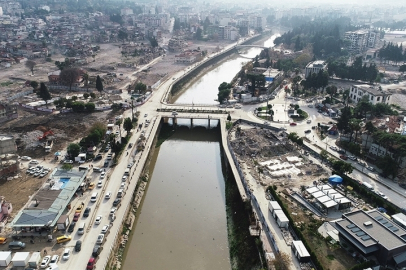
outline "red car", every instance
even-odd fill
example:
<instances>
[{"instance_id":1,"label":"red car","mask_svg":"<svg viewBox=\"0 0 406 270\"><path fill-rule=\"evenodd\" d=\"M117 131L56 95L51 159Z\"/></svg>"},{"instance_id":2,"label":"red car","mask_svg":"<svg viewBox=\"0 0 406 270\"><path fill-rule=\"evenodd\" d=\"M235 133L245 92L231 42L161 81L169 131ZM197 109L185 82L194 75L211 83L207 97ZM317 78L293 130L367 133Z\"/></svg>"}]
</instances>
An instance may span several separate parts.
<instances>
[{"instance_id":1,"label":"red car","mask_svg":"<svg viewBox=\"0 0 406 270\"><path fill-rule=\"evenodd\" d=\"M347 160L349 158L345 155L340 155L340 158L344 160Z\"/></svg>"},{"instance_id":2,"label":"red car","mask_svg":"<svg viewBox=\"0 0 406 270\"><path fill-rule=\"evenodd\" d=\"M95 258L93 258L93 257L89 259L86 269L89 270L91 270L95 268L96 261Z\"/></svg>"},{"instance_id":3,"label":"red car","mask_svg":"<svg viewBox=\"0 0 406 270\"><path fill-rule=\"evenodd\" d=\"M290 123L290 126L294 126L298 125L294 122Z\"/></svg>"},{"instance_id":4,"label":"red car","mask_svg":"<svg viewBox=\"0 0 406 270\"><path fill-rule=\"evenodd\" d=\"M73 219L73 221L76 221L74 222L78 221L79 217L80 217L80 213L75 213Z\"/></svg>"}]
</instances>

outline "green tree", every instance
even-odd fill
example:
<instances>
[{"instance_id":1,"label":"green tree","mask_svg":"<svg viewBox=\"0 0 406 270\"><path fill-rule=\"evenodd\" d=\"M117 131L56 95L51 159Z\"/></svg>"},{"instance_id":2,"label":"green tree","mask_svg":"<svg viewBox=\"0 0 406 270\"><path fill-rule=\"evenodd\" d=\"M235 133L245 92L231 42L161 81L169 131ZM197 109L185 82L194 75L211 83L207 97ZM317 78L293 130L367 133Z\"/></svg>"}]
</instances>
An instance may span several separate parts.
<instances>
[{"instance_id":1,"label":"green tree","mask_svg":"<svg viewBox=\"0 0 406 270\"><path fill-rule=\"evenodd\" d=\"M135 89L133 89L139 93L143 93L142 94L146 92L147 88L147 85L141 82L138 82L137 84L136 82Z\"/></svg>"},{"instance_id":2,"label":"green tree","mask_svg":"<svg viewBox=\"0 0 406 270\"><path fill-rule=\"evenodd\" d=\"M99 75L97 75L96 82L96 88L100 93L101 94L103 90L103 84L101 79Z\"/></svg>"},{"instance_id":3,"label":"green tree","mask_svg":"<svg viewBox=\"0 0 406 270\"><path fill-rule=\"evenodd\" d=\"M75 143L70 143L67 149L67 152L69 156L70 156L72 160L73 159L79 155L80 151L81 148L79 144Z\"/></svg>"},{"instance_id":4,"label":"green tree","mask_svg":"<svg viewBox=\"0 0 406 270\"><path fill-rule=\"evenodd\" d=\"M80 72L78 68L65 68L61 71L60 75L60 79L64 84L69 86L69 90L71 91L72 85L75 83L77 83L80 75Z\"/></svg>"},{"instance_id":5,"label":"green tree","mask_svg":"<svg viewBox=\"0 0 406 270\"><path fill-rule=\"evenodd\" d=\"M128 118L125 118L123 125L124 128L127 132L128 134L131 130L132 128L133 130L133 123L131 119L132 118L126 117Z\"/></svg>"},{"instance_id":6,"label":"green tree","mask_svg":"<svg viewBox=\"0 0 406 270\"><path fill-rule=\"evenodd\" d=\"M37 94L41 99L45 101L46 105L47 108L48 102L51 98L51 94L49 93L48 89L44 83L41 83L40 86L40 88Z\"/></svg>"},{"instance_id":7,"label":"green tree","mask_svg":"<svg viewBox=\"0 0 406 270\"><path fill-rule=\"evenodd\" d=\"M227 117L227 121L231 122L229 121L231 121L231 117L230 112Z\"/></svg>"},{"instance_id":8,"label":"green tree","mask_svg":"<svg viewBox=\"0 0 406 270\"><path fill-rule=\"evenodd\" d=\"M322 151L321 149L320 156L324 162L326 159L327 161L328 153L327 151L323 149Z\"/></svg>"},{"instance_id":9,"label":"green tree","mask_svg":"<svg viewBox=\"0 0 406 270\"><path fill-rule=\"evenodd\" d=\"M154 48L158 47L158 43L155 37L151 37L149 40L152 47Z\"/></svg>"},{"instance_id":10,"label":"green tree","mask_svg":"<svg viewBox=\"0 0 406 270\"><path fill-rule=\"evenodd\" d=\"M119 30L118 36L117 36L120 41L121 39L124 43L125 40L127 40L128 36L127 32L123 31L124 30Z\"/></svg>"},{"instance_id":11,"label":"green tree","mask_svg":"<svg viewBox=\"0 0 406 270\"><path fill-rule=\"evenodd\" d=\"M34 74L34 69L36 65L36 62L31 60L27 60L25 63L25 65L32 73L33 76Z\"/></svg>"},{"instance_id":12,"label":"green tree","mask_svg":"<svg viewBox=\"0 0 406 270\"><path fill-rule=\"evenodd\" d=\"M224 82L220 84L218 88L219 92L218 93L218 100L222 105L224 102L224 100L227 100L231 92L232 85L228 83Z\"/></svg>"},{"instance_id":13,"label":"green tree","mask_svg":"<svg viewBox=\"0 0 406 270\"><path fill-rule=\"evenodd\" d=\"M30 85L35 91L37 89L39 85L37 81L32 81L31 80Z\"/></svg>"},{"instance_id":14,"label":"green tree","mask_svg":"<svg viewBox=\"0 0 406 270\"><path fill-rule=\"evenodd\" d=\"M331 99L331 101L333 100L333 96L337 93L337 87L334 85L330 85L326 87L326 93L330 95Z\"/></svg>"},{"instance_id":15,"label":"green tree","mask_svg":"<svg viewBox=\"0 0 406 270\"><path fill-rule=\"evenodd\" d=\"M84 93L83 95L84 99L88 99L90 95L88 94L90 93Z\"/></svg>"},{"instance_id":16,"label":"green tree","mask_svg":"<svg viewBox=\"0 0 406 270\"><path fill-rule=\"evenodd\" d=\"M199 26L196 31L195 37L197 40L201 40L202 38L202 30Z\"/></svg>"},{"instance_id":17,"label":"green tree","mask_svg":"<svg viewBox=\"0 0 406 270\"><path fill-rule=\"evenodd\" d=\"M341 160L336 160L332 162L332 166L333 170L337 172L339 174L344 174L348 173L348 174L352 173L353 169L353 168L351 164Z\"/></svg>"},{"instance_id":18,"label":"green tree","mask_svg":"<svg viewBox=\"0 0 406 270\"><path fill-rule=\"evenodd\" d=\"M89 102L85 104L85 110L88 112L94 112L95 110L95 104L91 102Z\"/></svg>"},{"instance_id":19,"label":"green tree","mask_svg":"<svg viewBox=\"0 0 406 270\"><path fill-rule=\"evenodd\" d=\"M97 98L96 97L96 95L92 92L91 94L90 92L90 97L93 99Z\"/></svg>"},{"instance_id":20,"label":"green tree","mask_svg":"<svg viewBox=\"0 0 406 270\"><path fill-rule=\"evenodd\" d=\"M72 170L73 166L72 164L64 163L61 168L63 170L69 171Z\"/></svg>"}]
</instances>

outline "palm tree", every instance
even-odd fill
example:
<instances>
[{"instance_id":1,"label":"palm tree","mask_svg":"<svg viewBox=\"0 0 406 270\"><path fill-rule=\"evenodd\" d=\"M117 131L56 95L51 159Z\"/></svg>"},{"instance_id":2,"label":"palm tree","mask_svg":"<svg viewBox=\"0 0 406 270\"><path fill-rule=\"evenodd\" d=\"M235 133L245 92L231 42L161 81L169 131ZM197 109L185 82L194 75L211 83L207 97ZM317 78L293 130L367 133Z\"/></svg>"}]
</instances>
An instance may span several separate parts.
<instances>
[{"instance_id":1,"label":"palm tree","mask_svg":"<svg viewBox=\"0 0 406 270\"><path fill-rule=\"evenodd\" d=\"M87 90L86 90L88 93L88 83L89 77L88 73L84 73L82 76L84 82L84 86L85 86Z\"/></svg>"},{"instance_id":2,"label":"palm tree","mask_svg":"<svg viewBox=\"0 0 406 270\"><path fill-rule=\"evenodd\" d=\"M368 144L368 140L370 135L374 132L376 131L376 129L372 123L371 121L368 121L365 126L365 130L367 131L367 137L365 145L364 149L365 148L366 148Z\"/></svg>"}]
</instances>

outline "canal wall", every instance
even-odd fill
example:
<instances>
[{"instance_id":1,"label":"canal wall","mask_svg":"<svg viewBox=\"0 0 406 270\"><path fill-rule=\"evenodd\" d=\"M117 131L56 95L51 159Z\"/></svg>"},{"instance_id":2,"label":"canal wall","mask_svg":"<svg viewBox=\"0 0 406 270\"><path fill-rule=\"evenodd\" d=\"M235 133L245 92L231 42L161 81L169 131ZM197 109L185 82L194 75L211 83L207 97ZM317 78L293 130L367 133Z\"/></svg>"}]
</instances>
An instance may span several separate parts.
<instances>
[{"instance_id":1,"label":"canal wall","mask_svg":"<svg viewBox=\"0 0 406 270\"><path fill-rule=\"evenodd\" d=\"M226 127L225 119L221 119L220 124L221 122L222 142L224 151L228 160L229 165L237 184L241 197L245 201L250 201L253 209L257 217L261 224L262 230L264 231L267 240L269 244L273 249L275 253L279 253L279 249L276 243L275 238L269 227L263 214L264 213L261 208L255 196L251 191L248 185L243 172L239 164L238 160L233 151L231 146L229 132ZM268 129L278 132L281 131L280 129L267 125L252 122L242 119L233 122L233 127L238 124L245 123L250 125Z\"/></svg>"},{"instance_id":2,"label":"canal wall","mask_svg":"<svg viewBox=\"0 0 406 270\"><path fill-rule=\"evenodd\" d=\"M168 91L165 102L172 103L171 98L181 92L190 80L199 76L201 72L229 56L234 54L236 51L235 45L234 47L229 48L222 52L210 57L209 59L205 60L193 68L191 66L191 70L182 76L176 79L170 87ZM240 43L239 45L248 45L258 41L262 39L271 33L271 31L268 31L261 34L252 37Z\"/></svg>"}]
</instances>

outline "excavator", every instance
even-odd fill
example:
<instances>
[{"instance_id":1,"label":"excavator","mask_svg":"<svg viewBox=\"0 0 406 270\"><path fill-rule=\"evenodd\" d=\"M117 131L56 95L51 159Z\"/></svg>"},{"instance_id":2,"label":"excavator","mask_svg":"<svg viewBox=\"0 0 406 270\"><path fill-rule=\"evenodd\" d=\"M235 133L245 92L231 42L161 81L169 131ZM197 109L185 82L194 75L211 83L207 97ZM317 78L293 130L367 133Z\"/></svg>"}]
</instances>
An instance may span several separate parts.
<instances>
[{"instance_id":1,"label":"excavator","mask_svg":"<svg viewBox=\"0 0 406 270\"><path fill-rule=\"evenodd\" d=\"M40 126L36 129L42 131L43 133L43 135L39 137L38 136L38 140L46 140L47 138L47 136L52 135L54 135L53 131L42 126Z\"/></svg>"}]
</instances>

